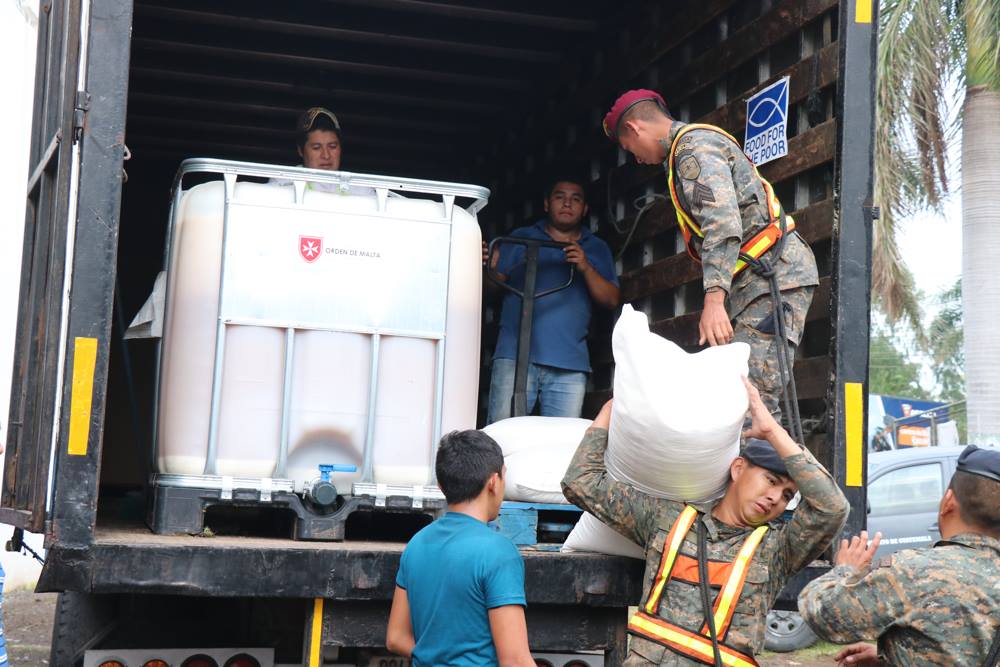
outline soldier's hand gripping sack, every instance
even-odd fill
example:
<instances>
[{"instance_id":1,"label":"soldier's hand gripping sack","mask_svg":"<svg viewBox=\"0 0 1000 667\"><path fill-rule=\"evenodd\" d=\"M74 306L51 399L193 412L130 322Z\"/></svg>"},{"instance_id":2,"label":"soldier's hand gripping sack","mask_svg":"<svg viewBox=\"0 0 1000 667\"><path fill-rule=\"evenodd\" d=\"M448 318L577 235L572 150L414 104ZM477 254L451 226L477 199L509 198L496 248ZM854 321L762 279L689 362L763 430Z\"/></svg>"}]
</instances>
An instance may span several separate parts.
<instances>
[{"instance_id":1,"label":"soldier's hand gripping sack","mask_svg":"<svg viewBox=\"0 0 1000 667\"><path fill-rule=\"evenodd\" d=\"M615 362L614 401L605 460L608 471L614 477L652 495L680 501L701 502L722 496L728 481L730 463L738 455L740 434L749 401L741 377L748 373L749 345L738 343L710 348L691 355L672 342L650 332L647 316L626 305L614 329L612 343Z\"/></svg>"}]
</instances>

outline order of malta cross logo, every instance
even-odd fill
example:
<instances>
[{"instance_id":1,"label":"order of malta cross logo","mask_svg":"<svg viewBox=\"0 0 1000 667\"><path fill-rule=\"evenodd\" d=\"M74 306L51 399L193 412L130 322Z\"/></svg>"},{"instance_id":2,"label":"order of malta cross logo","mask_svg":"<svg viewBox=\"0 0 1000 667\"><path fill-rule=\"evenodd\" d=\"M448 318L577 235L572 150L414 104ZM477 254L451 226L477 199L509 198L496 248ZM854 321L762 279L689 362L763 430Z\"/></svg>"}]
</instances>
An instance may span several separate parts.
<instances>
[{"instance_id":1,"label":"order of malta cross logo","mask_svg":"<svg viewBox=\"0 0 1000 667\"><path fill-rule=\"evenodd\" d=\"M323 241L321 237L299 236L299 252L302 259L308 263L312 263L318 259L322 252Z\"/></svg>"}]
</instances>

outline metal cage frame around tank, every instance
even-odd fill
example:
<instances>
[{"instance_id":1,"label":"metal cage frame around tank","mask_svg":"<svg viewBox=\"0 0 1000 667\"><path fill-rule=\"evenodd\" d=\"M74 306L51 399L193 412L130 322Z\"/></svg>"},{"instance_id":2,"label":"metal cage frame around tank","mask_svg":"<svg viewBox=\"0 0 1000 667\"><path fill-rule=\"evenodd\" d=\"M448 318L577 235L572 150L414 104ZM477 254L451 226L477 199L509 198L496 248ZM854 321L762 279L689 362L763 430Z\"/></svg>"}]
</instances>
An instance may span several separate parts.
<instances>
[{"instance_id":1,"label":"metal cage frame around tank","mask_svg":"<svg viewBox=\"0 0 1000 667\"><path fill-rule=\"evenodd\" d=\"M361 479L352 486L352 495L397 496L424 498L440 495L432 467L426 488L375 484L373 465L380 341L382 335L436 340L432 444L435 451L441 436L446 349L447 307L439 336L370 327L298 327L296 322L229 322L223 315L223 301L226 291L226 256L231 206L239 177L281 179L290 180L294 188L294 205L303 205L307 183L334 184L346 191L352 186L368 186L375 190L379 214L386 211L388 199L402 192L439 196L443 209L442 223L451 225L457 198L472 199L464 209L474 217L488 202L490 191L480 186L407 178L331 171L205 158L183 160L174 179L163 260L163 270L169 273L172 259L174 230L182 196L185 177L198 173L222 175L224 187L224 208L220 264L220 277L209 427L205 467L202 475L154 473L154 484L162 486L212 488L229 491L236 487L261 489L263 501L274 490L294 491L294 485L285 478L288 452L295 334L299 329L359 333L371 336L372 350L369 377L366 427ZM222 400L222 381L227 328L230 324L285 329L285 345L278 458L272 478L234 478L217 474L219 416ZM162 378L162 339L157 343L151 462L155 471L159 450L159 406ZM450 243L446 287L450 285ZM164 302L169 303L170 291L168 279ZM166 308L162 331L168 331Z\"/></svg>"}]
</instances>

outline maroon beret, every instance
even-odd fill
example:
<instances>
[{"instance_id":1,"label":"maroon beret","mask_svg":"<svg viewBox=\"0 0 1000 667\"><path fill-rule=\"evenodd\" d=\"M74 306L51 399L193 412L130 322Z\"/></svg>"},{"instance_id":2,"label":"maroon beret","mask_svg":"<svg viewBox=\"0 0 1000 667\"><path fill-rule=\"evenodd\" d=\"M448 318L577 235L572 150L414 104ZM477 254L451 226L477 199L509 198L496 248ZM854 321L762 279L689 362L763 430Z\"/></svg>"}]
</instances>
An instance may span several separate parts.
<instances>
[{"instance_id":1,"label":"maroon beret","mask_svg":"<svg viewBox=\"0 0 1000 667\"><path fill-rule=\"evenodd\" d=\"M615 102L608 113L604 116L603 127L606 135L611 139L617 141L618 126L623 115L630 109L637 104L644 101L655 101L665 112L667 107L663 97L655 91L644 89L635 89L622 94Z\"/></svg>"}]
</instances>

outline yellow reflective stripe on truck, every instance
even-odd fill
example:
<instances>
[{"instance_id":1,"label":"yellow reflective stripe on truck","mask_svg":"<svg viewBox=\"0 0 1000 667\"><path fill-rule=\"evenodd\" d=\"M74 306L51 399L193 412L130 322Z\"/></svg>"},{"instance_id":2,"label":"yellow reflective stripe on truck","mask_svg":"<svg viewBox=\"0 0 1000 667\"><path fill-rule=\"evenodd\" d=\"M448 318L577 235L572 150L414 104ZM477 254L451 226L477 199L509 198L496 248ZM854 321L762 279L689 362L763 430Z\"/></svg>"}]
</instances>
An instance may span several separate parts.
<instances>
[{"instance_id":1,"label":"yellow reflective stripe on truck","mask_svg":"<svg viewBox=\"0 0 1000 667\"><path fill-rule=\"evenodd\" d=\"M321 642L324 598L316 598L314 601L311 630L310 635L310 642L308 662L308 667L321 667Z\"/></svg>"},{"instance_id":2,"label":"yellow reflective stripe on truck","mask_svg":"<svg viewBox=\"0 0 1000 667\"><path fill-rule=\"evenodd\" d=\"M76 337L74 345L73 365L68 444L68 455L85 456L88 452L88 445L92 408L94 377L96 362L98 340L94 338Z\"/></svg>"}]
</instances>

